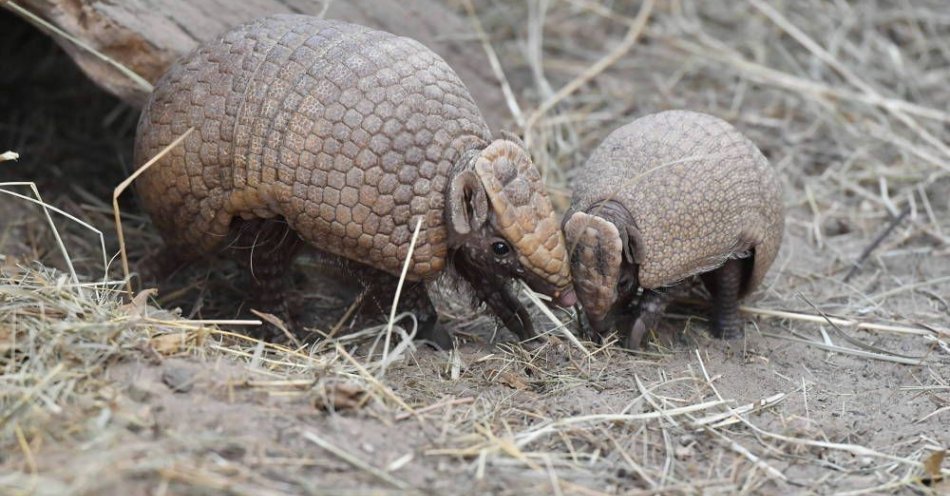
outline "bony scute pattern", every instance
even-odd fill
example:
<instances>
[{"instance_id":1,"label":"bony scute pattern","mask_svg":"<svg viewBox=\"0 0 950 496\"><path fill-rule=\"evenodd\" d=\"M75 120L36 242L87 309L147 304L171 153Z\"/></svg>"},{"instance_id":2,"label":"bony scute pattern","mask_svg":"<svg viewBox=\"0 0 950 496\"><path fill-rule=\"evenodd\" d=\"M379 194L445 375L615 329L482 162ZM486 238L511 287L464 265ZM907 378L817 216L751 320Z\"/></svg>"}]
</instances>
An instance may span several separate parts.
<instances>
[{"instance_id":1,"label":"bony scute pattern","mask_svg":"<svg viewBox=\"0 0 950 496\"><path fill-rule=\"evenodd\" d=\"M518 240L519 260L524 267L534 268L537 275L556 287L565 287L571 284L569 263L563 237L557 217L547 197L540 175L523 149L511 141L498 141L487 148L475 165L495 213L498 227L507 239Z\"/></svg>"},{"instance_id":2,"label":"bony scute pattern","mask_svg":"<svg viewBox=\"0 0 950 496\"><path fill-rule=\"evenodd\" d=\"M575 182L573 211L582 211L599 201L611 199L623 204L632 216L640 235L639 283L642 287L653 288L668 286L722 264L726 258L743 249L756 248L756 263L749 286L757 287L777 254L784 226L784 210L780 187L769 163L753 143L725 121L705 114L683 111L668 111L642 117L610 134L591 156Z\"/></svg>"},{"instance_id":3,"label":"bony scute pattern","mask_svg":"<svg viewBox=\"0 0 950 496\"><path fill-rule=\"evenodd\" d=\"M642 117L612 132L594 151L573 183L574 197L564 227L572 259L577 295L597 333L602 334L615 321L620 321L628 345L636 347L664 307L674 286L682 288L678 283L699 275L712 297L710 328L716 337L734 338L742 335L737 302L759 285L778 254L784 229L784 209L779 183L768 161L753 143L727 122L709 115L685 111L668 111Z\"/></svg>"},{"instance_id":4,"label":"bony scute pattern","mask_svg":"<svg viewBox=\"0 0 950 496\"><path fill-rule=\"evenodd\" d=\"M469 92L444 60L414 40L352 24L296 15L278 15L239 26L182 59L161 79L141 117L136 140L136 163L140 166L192 127L195 131L140 177L137 186L146 209L174 251L192 256L212 254L238 244L249 246L252 275L281 276L301 244L307 244L363 279L377 306L388 305L392 287L409 254L414 228L420 225L420 234L409 261L407 279L415 283L407 300L421 302L421 334L431 325L434 311L423 287L451 263L499 318L524 339L534 334L526 312L508 287L515 276L567 306L575 301L563 237L538 172L521 146L507 140L493 140ZM494 257L489 250L502 237L518 257ZM257 248L260 238L273 242L273 253ZM277 298L272 284L254 284Z\"/></svg>"},{"instance_id":5,"label":"bony scute pattern","mask_svg":"<svg viewBox=\"0 0 950 496\"><path fill-rule=\"evenodd\" d=\"M238 27L214 43L202 47L172 69L159 83L142 121L136 163L142 163L192 126L197 130L152 172L145 173L138 184L143 200L156 223L172 244L212 252L220 246L234 217L251 218L283 217L300 236L335 254L368 261L397 274L407 254L413 227L421 219L420 243L415 247L409 278L422 279L446 267L443 197L451 167L464 150L484 144L490 139L489 131L462 82L439 57L416 41L355 25L300 16L276 16Z\"/></svg>"}]
</instances>

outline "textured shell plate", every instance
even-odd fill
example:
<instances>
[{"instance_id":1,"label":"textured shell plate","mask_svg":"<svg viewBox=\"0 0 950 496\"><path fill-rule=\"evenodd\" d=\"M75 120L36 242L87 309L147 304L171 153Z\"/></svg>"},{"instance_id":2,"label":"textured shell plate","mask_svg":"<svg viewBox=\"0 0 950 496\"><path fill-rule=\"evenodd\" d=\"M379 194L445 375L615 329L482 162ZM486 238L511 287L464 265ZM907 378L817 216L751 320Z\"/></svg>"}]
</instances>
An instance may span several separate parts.
<instances>
[{"instance_id":1,"label":"textured shell plate","mask_svg":"<svg viewBox=\"0 0 950 496\"><path fill-rule=\"evenodd\" d=\"M283 217L304 240L323 250L398 274L406 257L417 220L422 220L421 234L413 254L409 278L427 278L445 266L447 232L444 223L444 194L451 168L466 149L483 145L491 136L463 82L442 59L416 41L356 25L297 15L278 15L239 26L182 59L160 80L141 118L136 143L136 165L140 166L191 127L196 131L143 175L137 185L145 206L169 243L179 249L210 253L226 241L233 217Z\"/></svg>"},{"instance_id":2,"label":"textured shell plate","mask_svg":"<svg viewBox=\"0 0 950 496\"><path fill-rule=\"evenodd\" d=\"M556 288L565 288L571 284L570 268L563 235L538 171L520 145L506 140L498 140L485 149L475 164L475 169L483 185L495 215L496 226L506 238L516 246L520 263Z\"/></svg>"},{"instance_id":3,"label":"textured shell plate","mask_svg":"<svg viewBox=\"0 0 950 496\"><path fill-rule=\"evenodd\" d=\"M784 210L780 186L769 163L755 145L727 122L709 115L684 111L668 111L643 117L612 132L593 153L574 183L573 211L584 211L598 201L613 199L624 205L632 215L641 236L641 245L635 247L640 264L638 277L641 287L655 288L669 285L720 266L729 257L741 256L746 250L755 249L755 265L747 290L757 286L776 257L784 231Z\"/></svg>"}]
</instances>

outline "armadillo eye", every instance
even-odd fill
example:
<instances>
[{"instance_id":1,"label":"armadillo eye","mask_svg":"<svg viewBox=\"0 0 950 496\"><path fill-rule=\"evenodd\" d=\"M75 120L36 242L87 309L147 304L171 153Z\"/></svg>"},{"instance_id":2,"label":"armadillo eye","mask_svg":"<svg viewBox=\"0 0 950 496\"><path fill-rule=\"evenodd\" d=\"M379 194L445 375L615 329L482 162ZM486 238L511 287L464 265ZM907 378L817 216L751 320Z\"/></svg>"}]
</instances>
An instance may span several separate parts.
<instances>
[{"instance_id":1,"label":"armadillo eye","mask_svg":"<svg viewBox=\"0 0 950 496\"><path fill-rule=\"evenodd\" d=\"M492 249L495 255L502 256L506 255L510 252L510 248L506 242L499 241L492 244Z\"/></svg>"}]
</instances>

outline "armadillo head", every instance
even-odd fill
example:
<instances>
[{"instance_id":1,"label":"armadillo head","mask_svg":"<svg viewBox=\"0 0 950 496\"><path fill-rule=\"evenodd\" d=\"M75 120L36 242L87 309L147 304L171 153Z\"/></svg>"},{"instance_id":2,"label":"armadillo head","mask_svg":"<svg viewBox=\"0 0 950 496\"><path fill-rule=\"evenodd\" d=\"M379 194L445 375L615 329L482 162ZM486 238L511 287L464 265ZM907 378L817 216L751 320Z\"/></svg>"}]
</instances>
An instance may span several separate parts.
<instances>
[{"instance_id":1,"label":"armadillo head","mask_svg":"<svg viewBox=\"0 0 950 496\"><path fill-rule=\"evenodd\" d=\"M621 307L632 300L638 289L636 257L634 236L630 233L635 231L631 219L624 208L610 201L610 205L593 207L586 212L578 211L566 218L563 227L570 256L572 273L574 274L577 297L587 316L593 330L600 335L609 328ZM614 217L621 217L625 222Z\"/></svg>"},{"instance_id":2,"label":"armadillo head","mask_svg":"<svg viewBox=\"0 0 950 496\"><path fill-rule=\"evenodd\" d=\"M510 140L498 139L472 157L469 162L453 178L446 200L446 209L451 245L480 270L490 274L522 279L535 291L549 296L561 306L572 306L576 301L573 289L565 241L540 175L522 146Z\"/></svg>"}]
</instances>

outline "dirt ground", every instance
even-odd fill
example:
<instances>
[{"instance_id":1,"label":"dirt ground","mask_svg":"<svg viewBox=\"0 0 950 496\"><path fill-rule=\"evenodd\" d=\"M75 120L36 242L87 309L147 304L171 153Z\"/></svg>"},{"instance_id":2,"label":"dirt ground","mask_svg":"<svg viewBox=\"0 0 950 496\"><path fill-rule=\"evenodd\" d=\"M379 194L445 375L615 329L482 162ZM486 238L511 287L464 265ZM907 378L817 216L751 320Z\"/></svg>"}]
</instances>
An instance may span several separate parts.
<instances>
[{"instance_id":1,"label":"dirt ground","mask_svg":"<svg viewBox=\"0 0 950 496\"><path fill-rule=\"evenodd\" d=\"M445 353L410 345L397 325L393 348L383 357L380 329L355 329L293 349L241 337L241 326L203 324L201 320L245 318L240 273L228 265L189 267L162 285L157 296L124 302L117 260L105 282L98 234L58 215L51 230L41 208L5 193L0 204L0 494L950 494L950 462L941 461L950 444L950 88L950 4L940 1L787 2L665 1L651 3L572 0L482 1L473 5L480 29L455 35L480 52L489 45L501 62L499 85L511 88L508 129L525 136L561 210L568 204L571 173L606 134L634 117L673 107L709 112L733 123L760 146L782 177L788 214L784 245L762 288L747 303L746 339L735 343L709 339L700 309L685 301L669 312L662 335L637 352L570 339L575 317L565 310L553 310L562 327L535 308L536 321L550 333L542 347L529 350L511 341L483 311L445 303L446 324L459 336L457 349ZM0 13L0 151L20 152L19 162L0 162L0 182L35 181L45 201L99 230L109 258L119 249L112 221L111 190L127 175L137 112L90 84L53 42L4 10ZM298 297L322 333L333 328L349 306L353 291L314 275L309 260L301 260ZM139 270L161 243L131 196L121 201L129 256ZM27 187L5 183L1 190L31 195ZM71 283L68 260L84 284Z\"/></svg>"}]
</instances>

